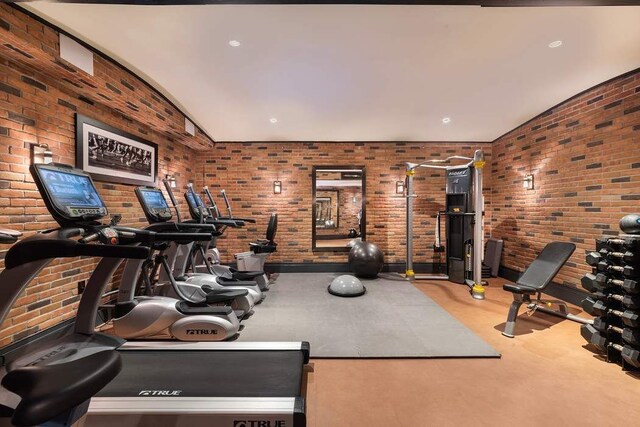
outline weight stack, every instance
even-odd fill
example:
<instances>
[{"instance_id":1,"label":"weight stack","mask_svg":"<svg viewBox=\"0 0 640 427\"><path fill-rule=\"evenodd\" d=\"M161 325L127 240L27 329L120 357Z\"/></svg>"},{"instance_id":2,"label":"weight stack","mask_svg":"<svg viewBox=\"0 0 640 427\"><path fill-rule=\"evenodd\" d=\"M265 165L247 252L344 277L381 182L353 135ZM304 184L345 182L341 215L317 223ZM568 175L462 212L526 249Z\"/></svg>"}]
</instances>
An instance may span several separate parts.
<instances>
[{"instance_id":1,"label":"weight stack","mask_svg":"<svg viewBox=\"0 0 640 427\"><path fill-rule=\"evenodd\" d=\"M602 354L606 356L607 361L621 365L624 370L640 370L640 235L621 234L615 237L604 237L596 240L595 251L587 253L586 260L593 270L582 278L582 286L592 294L582 302L582 306L585 311L595 317L594 324L581 326L581 335Z\"/></svg>"}]
</instances>

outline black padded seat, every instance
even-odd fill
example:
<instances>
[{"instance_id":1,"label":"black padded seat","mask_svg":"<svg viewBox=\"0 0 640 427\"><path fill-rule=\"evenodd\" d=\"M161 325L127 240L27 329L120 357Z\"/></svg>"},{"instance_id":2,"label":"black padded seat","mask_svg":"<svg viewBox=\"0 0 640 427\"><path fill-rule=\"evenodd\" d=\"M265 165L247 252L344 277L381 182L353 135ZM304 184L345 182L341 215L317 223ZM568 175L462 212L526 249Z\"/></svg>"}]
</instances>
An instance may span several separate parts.
<instances>
[{"instance_id":1,"label":"black padded seat","mask_svg":"<svg viewBox=\"0 0 640 427\"><path fill-rule=\"evenodd\" d=\"M256 254L265 253L271 253L276 252L277 248L277 244L274 242L263 242L257 241L259 242L254 242L250 243L250 250Z\"/></svg>"},{"instance_id":2,"label":"black padded seat","mask_svg":"<svg viewBox=\"0 0 640 427\"><path fill-rule=\"evenodd\" d=\"M538 291L537 290L533 288L516 284L507 284L503 285L503 290L508 291L513 293L524 294L534 294Z\"/></svg>"},{"instance_id":3,"label":"black padded seat","mask_svg":"<svg viewBox=\"0 0 640 427\"><path fill-rule=\"evenodd\" d=\"M210 306L204 303L193 303L185 301L178 301L176 304L176 308L180 313L188 315L229 315L234 311L228 306Z\"/></svg>"},{"instance_id":4,"label":"black padded seat","mask_svg":"<svg viewBox=\"0 0 640 427\"><path fill-rule=\"evenodd\" d=\"M515 284L504 284L503 289L513 294L514 300L511 304L503 332L503 335L512 338L514 337L515 326L519 308L524 303L528 305L533 304L536 308L538 303L542 302L539 295L537 300L533 302L530 297L530 295L542 293L576 249L576 245L568 242L552 242L547 244L533 262L529 265L525 271Z\"/></svg>"},{"instance_id":5,"label":"black padded seat","mask_svg":"<svg viewBox=\"0 0 640 427\"><path fill-rule=\"evenodd\" d=\"M8 373L2 380L2 384L5 388L21 397L21 401L17 406L13 414L12 421L14 425L23 426L41 425L61 415L88 400L110 382L120 371L123 366L118 351L108 350L99 352L77 360L65 363L40 366L28 366L16 369Z\"/></svg>"}]
</instances>

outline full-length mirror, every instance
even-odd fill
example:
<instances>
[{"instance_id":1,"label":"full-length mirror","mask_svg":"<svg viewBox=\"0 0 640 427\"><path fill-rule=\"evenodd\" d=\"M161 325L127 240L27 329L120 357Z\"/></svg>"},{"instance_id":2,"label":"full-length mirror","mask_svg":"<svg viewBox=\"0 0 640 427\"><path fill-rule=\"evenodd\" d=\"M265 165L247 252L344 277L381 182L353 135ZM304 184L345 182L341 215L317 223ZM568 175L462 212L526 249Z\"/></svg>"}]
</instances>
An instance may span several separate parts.
<instances>
[{"instance_id":1,"label":"full-length mirror","mask_svg":"<svg viewBox=\"0 0 640 427\"><path fill-rule=\"evenodd\" d=\"M312 209L313 213L312 246L314 251L350 251L348 244L354 239L365 239L365 168L361 166L313 166L312 191L314 196Z\"/></svg>"}]
</instances>

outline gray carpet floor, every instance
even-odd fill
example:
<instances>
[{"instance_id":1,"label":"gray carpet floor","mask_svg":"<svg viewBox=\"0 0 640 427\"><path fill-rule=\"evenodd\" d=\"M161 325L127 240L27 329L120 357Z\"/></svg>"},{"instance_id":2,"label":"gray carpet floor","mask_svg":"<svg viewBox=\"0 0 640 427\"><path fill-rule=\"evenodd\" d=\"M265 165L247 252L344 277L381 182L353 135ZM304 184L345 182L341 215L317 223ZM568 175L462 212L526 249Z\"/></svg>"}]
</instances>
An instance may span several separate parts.
<instances>
[{"instance_id":1,"label":"gray carpet floor","mask_svg":"<svg viewBox=\"0 0 640 427\"><path fill-rule=\"evenodd\" d=\"M255 314L243 322L244 326L238 341L308 341L311 345L311 356L318 358L443 358L466 357L500 357L499 353L474 333L454 318L427 296L399 276L388 274L373 280L362 280L368 293L358 298L343 298L330 295L326 288L338 274L320 273L282 273L267 293L267 299L254 308Z\"/></svg>"}]
</instances>

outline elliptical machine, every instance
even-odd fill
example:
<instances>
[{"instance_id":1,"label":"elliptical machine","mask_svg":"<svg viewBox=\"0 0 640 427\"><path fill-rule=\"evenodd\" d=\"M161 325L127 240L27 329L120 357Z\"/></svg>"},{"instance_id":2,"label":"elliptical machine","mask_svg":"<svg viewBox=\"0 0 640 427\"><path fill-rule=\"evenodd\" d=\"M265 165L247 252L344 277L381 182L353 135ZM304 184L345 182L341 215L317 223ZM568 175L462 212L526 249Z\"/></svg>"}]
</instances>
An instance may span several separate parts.
<instances>
[{"instance_id":1,"label":"elliptical machine","mask_svg":"<svg viewBox=\"0 0 640 427\"><path fill-rule=\"evenodd\" d=\"M212 221L208 224L200 224L192 222L182 222L177 210L178 222L172 222L173 216L168 204L161 190L155 187L137 187L135 193L150 225L146 229L155 230L170 228L206 233L209 238L189 241L178 241L163 247L161 257L155 258L163 265L156 269L158 280L152 284L153 294L182 298L187 295L189 300L214 304L221 303L214 297L217 293L234 291L242 294L233 300L231 306L238 311L239 318L244 318L252 314L252 310L255 304L262 299L263 295L255 281L226 280L210 275L196 278L176 270L175 266L178 253L184 247L190 247L196 242L209 242L218 232L216 226L232 226L236 224L232 221L226 220ZM126 265L120 289L131 291L138 283L143 265L136 261L129 261ZM182 295L178 295L175 291L176 287L181 290ZM127 293L123 298L129 298ZM153 272L150 277L155 278Z\"/></svg>"},{"instance_id":2,"label":"elliptical machine","mask_svg":"<svg viewBox=\"0 0 640 427\"><path fill-rule=\"evenodd\" d=\"M260 291L268 290L269 280L261 264L252 269L242 268L235 268L211 262L210 251L214 250L217 255L213 256L219 259L219 254L215 243L218 235L209 242L196 242L192 245L185 245L178 250L174 272L179 275L189 275L189 270L191 275L198 276L202 274L213 274L223 281L231 283L238 280L247 280L256 282ZM193 222L208 224L217 221L233 221L236 225L231 228L243 227L247 221L256 221L252 219L231 217L221 218L212 216L212 212L217 212L217 207L207 209L199 195L193 189L190 183L185 196ZM221 236L227 227L217 228Z\"/></svg>"},{"instance_id":3,"label":"elliptical machine","mask_svg":"<svg viewBox=\"0 0 640 427\"><path fill-rule=\"evenodd\" d=\"M264 272L266 259L269 255L277 250L277 244L275 241L275 237L277 230L277 223L278 217L276 213L272 213L270 217L266 233L266 239L259 239L250 243L250 251L234 254L237 261L237 272L245 273L262 271L262 275L255 279L258 283L263 291L269 289L270 285L270 281L268 275ZM212 195L208 187L204 186L203 191L209 203L207 210L212 217L220 219L230 219L239 222L243 225L246 223L255 223L256 219L234 217L225 190L221 190L221 194L225 203L227 211L227 216L222 216ZM215 271L220 263L220 255L218 250L214 244L209 244L205 249L205 253L196 253L194 263L199 272L199 266L205 265L205 259L212 265ZM195 207L190 210L192 217L197 220L199 210L198 205L198 199L200 205L205 206L197 193L193 192L193 196L185 195L189 203L191 198ZM221 266L221 268L230 268Z\"/></svg>"},{"instance_id":4,"label":"elliptical machine","mask_svg":"<svg viewBox=\"0 0 640 427\"><path fill-rule=\"evenodd\" d=\"M161 242L205 240L209 238L208 234L162 230L161 234L150 230L141 230L118 226L116 218L106 225L100 221L108 215L107 208L97 191L89 175L85 172L67 165L55 164L37 164L30 167L32 175L50 213L62 228L58 231L37 234L21 241L11 249L18 255L29 259L29 251L42 252L48 245L59 246L65 244L73 248L77 245L88 251L98 247L99 256L108 256L116 258L132 258L142 262L149 259L153 247ZM175 292L182 297L182 301L174 298L151 296L136 297L131 289L122 289L115 307L115 316L112 320L114 332L123 338L142 339L175 339L187 341L222 341L233 337L239 332L239 321L235 312L229 306L215 307L202 302L191 301L176 285ZM237 290L217 297L229 302L243 293ZM57 253L50 254L50 258L65 256L64 249L58 249ZM34 276L47 264L34 267ZM139 247L118 246L122 241ZM144 255L126 257L127 251ZM204 334L194 335L192 331L208 331ZM74 236L82 237L79 241L69 240ZM104 245L89 245L97 240ZM93 274L109 274L97 271ZM121 259L114 269L120 265ZM128 297L122 298L126 292Z\"/></svg>"}]
</instances>

